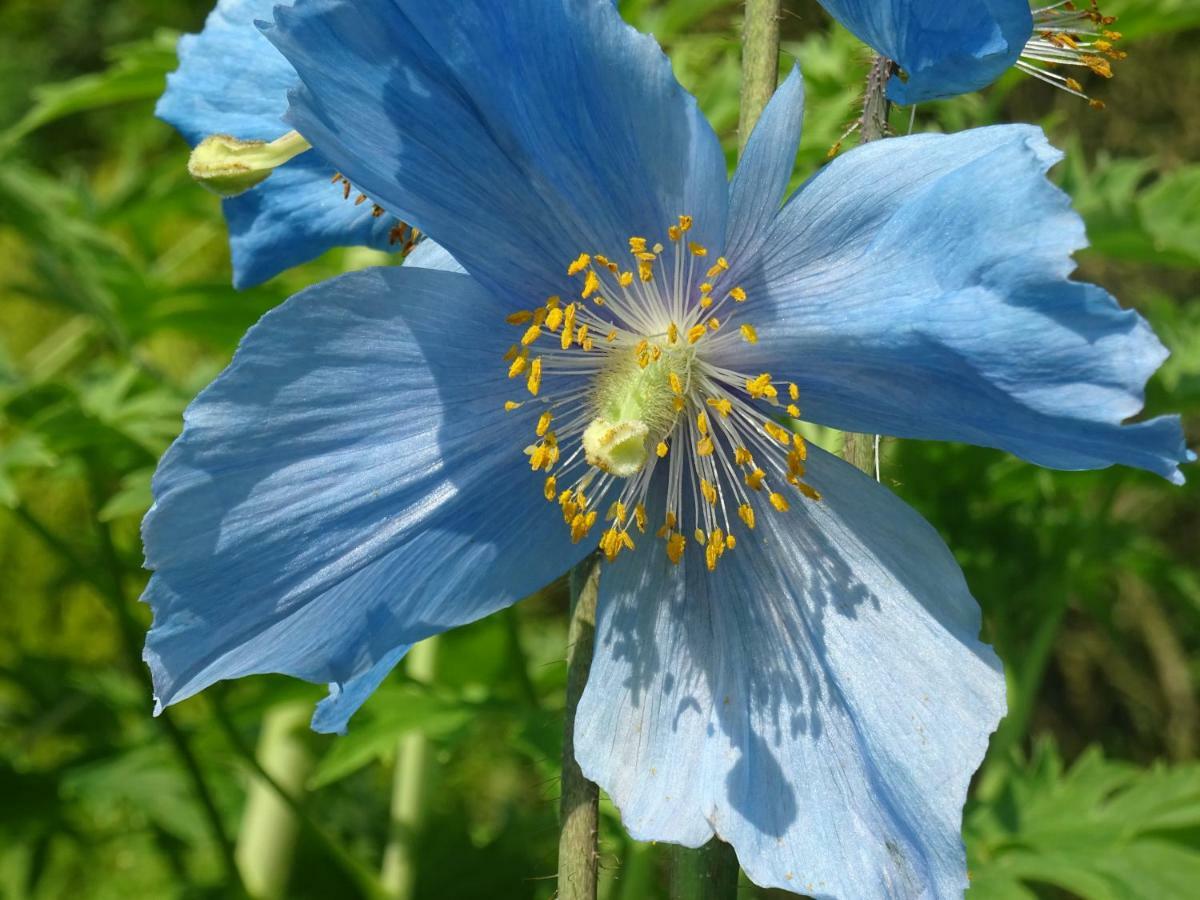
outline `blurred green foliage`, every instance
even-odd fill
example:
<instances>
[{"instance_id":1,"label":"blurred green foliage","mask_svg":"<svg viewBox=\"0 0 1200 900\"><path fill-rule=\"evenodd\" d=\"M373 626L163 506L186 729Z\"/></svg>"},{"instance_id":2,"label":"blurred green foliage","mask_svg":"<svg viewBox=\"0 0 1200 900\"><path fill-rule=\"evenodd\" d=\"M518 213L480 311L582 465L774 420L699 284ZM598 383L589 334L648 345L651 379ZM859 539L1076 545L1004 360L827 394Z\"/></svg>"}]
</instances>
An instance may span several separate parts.
<instances>
[{"instance_id":1,"label":"blurred green foliage","mask_svg":"<svg viewBox=\"0 0 1200 900\"><path fill-rule=\"evenodd\" d=\"M247 845L247 797L266 790L254 753L262 723L281 710L317 700L319 688L263 677L216 688L155 720L139 648L148 614L135 601L144 582L137 529L155 460L179 429L182 406L227 362L242 331L291 292L357 263L354 251L338 251L248 293L233 292L218 202L187 181L184 143L150 114L181 30L198 30L210 0L8 0L0 9L0 500L0 896L10 898L238 897L234 844ZM977 780L965 822L975 900L1187 898L1200 882L1200 712L1195 691L1200 630L1200 517L1195 482L1181 489L1136 472L1054 473L978 448L909 442L885 445L884 479L940 528L962 563L1008 673L1011 708ZM392 761L402 735L424 734L432 753L424 825L415 837L416 897L545 898L552 896L565 639L563 590L557 584L518 608L443 637L432 683L397 675L367 704L347 737L335 739L292 728L285 735L306 776L288 792L302 821L284 896L371 896L387 833ZM1069 157L1055 172L1086 219L1094 246L1080 255L1081 272L1148 316L1174 354L1149 388L1148 412L1183 411L1195 447L1200 399L1200 96L1182 88L1200 83L1200 6L1192 0L1112 0L1131 54L1112 83L1090 85L1110 106L1105 115L1014 74L983 94L916 109L914 128L951 130L998 121L1040 121ZM739 5L731 0L627 0L626 15L661 39L732 152L737 113ZM854 117L867 54L809 0L788 0L784 23L785 53L803 63L809 100L799 177L817 167ZM612 900L664 897L664 849L631 842L604 808L602 896ZM897 110L892 127L907 131L910 111Z\"/></svg>"}]
</instances>

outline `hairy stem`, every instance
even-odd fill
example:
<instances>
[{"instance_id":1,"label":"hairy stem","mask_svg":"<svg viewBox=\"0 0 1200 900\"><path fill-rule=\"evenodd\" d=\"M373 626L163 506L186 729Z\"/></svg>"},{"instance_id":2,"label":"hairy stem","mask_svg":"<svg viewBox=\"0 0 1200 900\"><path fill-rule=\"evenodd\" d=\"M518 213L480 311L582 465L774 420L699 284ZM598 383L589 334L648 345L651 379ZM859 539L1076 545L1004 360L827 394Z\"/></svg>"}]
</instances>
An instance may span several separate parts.
<instances>
[{"instance_id":1,"label":"hairy stem","mask_svg":"<svg viewBox=\"0 0 1200 900\"><path fill-rule=\"evenodd\" d=\"M861 141L864 143L885 138L888 130L888 119L891 105L886 96L887 82L895 70L894 62L877 54L873 59L867 78L860 124ZM875 455L877 448L874 436L847 432L843 437L842 457L865 473L872 474L876 469Z\"/></svg>"},{"instance_id":2,"label":"hairy stem","mask_svg":"<svg viewBox=\"0 0 1200 900\"><path fill-rule=\"evenodd\" d=\"M746 0L742 39L742 79L738 136L739 156L745 147L754 127L777 87L780 43L780 0Z\"/></svg>"},{"instance_id":3,"label":"hairy stem","mask_svg":"<svg viewBox=\"0 0 1200 900\"><path fill-rule=\"evenodd\" d=\"M597 893L598 857L598 787L584 776L575 758L574 735L577 708L586 685L593 657L596 614L601 559L598 553L594 553L573 569L569 576L571 607L568 641L566 708L561 785L558 900L595 900Z\"/></svg>"}]
</instances>

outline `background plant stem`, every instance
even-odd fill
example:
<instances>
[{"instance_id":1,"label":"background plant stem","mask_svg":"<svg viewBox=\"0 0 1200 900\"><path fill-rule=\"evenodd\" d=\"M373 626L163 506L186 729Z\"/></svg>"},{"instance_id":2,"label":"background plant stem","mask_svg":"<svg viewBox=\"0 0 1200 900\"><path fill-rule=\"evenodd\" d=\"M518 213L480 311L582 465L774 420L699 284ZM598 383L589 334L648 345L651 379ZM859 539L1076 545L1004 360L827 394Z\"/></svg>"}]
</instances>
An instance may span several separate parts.
<instances>
[{"instance_id":1,"label":"background plant stem","mask_svg":"<svg viewBox=\"0 0 1200 900\"><path fill-rule=\"evenodd\" d=\"M594 553L575 567L569 577L571 608L568 638L568 665L561 790L558 895L559 900L594 900L597 895L598 853L598 787L583 775L574 755L574 731L577 708L585 687L593 658L595 625L601 560L599 553Z\"/></svg>"},{"instance_id":2,"label":"background plant stem","mask_svg":"<svg viewBox=\"0 0 1200 900\"><path fill-rule=\"evenodd\" d=\"M389 836L382 861L381 881L387 895L395 900L405 900L413 896L416 876L416 843L423 822L429 777L429 741L423 732L415 731L401 737L397 743L393 780ZM416 644L408 654L406 661L407 674L416 682L428 684L434 680L439 639L435 636Z\"/></svg>"}]
</instances>

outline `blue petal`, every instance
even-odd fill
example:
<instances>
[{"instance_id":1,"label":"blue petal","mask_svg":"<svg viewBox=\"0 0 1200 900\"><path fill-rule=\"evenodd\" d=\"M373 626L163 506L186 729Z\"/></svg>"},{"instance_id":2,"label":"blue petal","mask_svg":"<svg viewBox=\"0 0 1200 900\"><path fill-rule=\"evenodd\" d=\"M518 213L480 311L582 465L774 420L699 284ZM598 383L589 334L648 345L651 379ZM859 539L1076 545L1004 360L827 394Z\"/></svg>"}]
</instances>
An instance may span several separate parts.
<instances>
[{"instance_id":1,"label":"blue petal","mask_svg":"<svg viewBox=\"0 0 1200 900\"><path fill-rule=\"evenodd\" d=\"M178 45L180 68L168 77L168 88L157 105L156 114L179 130L192 146L210 134L231 134L242 139L273 140L289 130L281 119L287 108L287 91L299 82L294 69L257 30L254 19L269 17L276 0L220 0L200 34L183 36ZM235 286L250 287L339 245L362 245L388 250L391 230L397 223L393 216L372 217L370 205L357 206L343 197L343 186L331 183L336 169L310 150L280 168L260 186L223 204L229 227Z\"/></svg>"},{"instance_id":2,"label":"blue petal","mask_svg":"<svg viewBox=\"0 0 1200 900\"><path fill-rule=\"evenodd\" d=\"M822 501L796 503L788 514L760 511L758 527L709 574L699 555L687 555L676 569L657 546L622 559L602 573L595 659L576 723L576 749L583 771L611 795L633 837L698 846L715 834L733 845L743 869L756 884L840 900L960 896L968 881L959 827L968 783L1005 708L1001 663L978 638L979 612L952 557L934 530L892 494L848 465L813 448L807 478L823 495Z\"/></svg>"},{"instance_id":3,"label":"blue petal","mask_svg":"<svg viewBox=\"0 0 1200 900\"><path fill-rule=\"evenodd\" d=\"M301 293L267 316L248 333L230 367L187 409L184 433L166 454L154 479L155 502L142 527L148 567L155 571L143 598L155 609L146 648L159 706L180 701L218 680L271 671L341 685L316 724L337 728L399 657L404 645L503 608L553 579L588 549L571 545L559 518L549 514L522 450L540 411L536 402L513 414L502 409L515 390L499 360L508 347L498 300L465 275L404 266L350 274Z\"/></svg>"},{"instance_id":4,"label":"blue petal","mask_svg":"<svg viewBox=\"0 0 1200 900\"><path fill-rule=\"evenodd\" d=\"M907 79L893 78L889 84L888 97L901 104L911 104L976 91L989 84L1015 64L1032 33L1033 25L1029 0L849 0L819 0L828 12L861 40L902 67Z\"/></svg>"},{"instance_id":5,"label":"blue petal","mask_svg":"<svg viewBox=\"0 0 1200 900\"><path fill-rule=\"evenodd\" d=\"M305 85L293 93L289 119L321 153L371 196L437 240L485 287L541 297L564 291L566 265L582 251L623 255L630 234L657 239L680 213L695 216L695 239L719 252L727 205L725 164L719 143L693 100L675 81L669 63L654 40L625 25L609 0L470 0L449 4L412 0L299 0L292 8L278 8L267 35L294 65Z\"/></svg>"},{"instance_id":6,"label":"blue petal","mask_svg":"<svg viewBox=\"0 0 1200 900\"><path fill-rule=\"evenodd\" d=\"M804 85L799 67L795 66L789 76L774 94L752 132L730 186L729 197L728 232L725 243L727 256L741 258L755 251L768 227L778 213L794 169L801 135L804 107Z\"/></svg>"},{"instance_id":7,"label":"blue petal","mask_svg":"<svg viewBox=\"0 0 1200 900\"><path fill-rule=\"evenodd\" d=\"M424 239L405 258L404 265L461 273L465 273L464 269L445 249L435 242L429 239Z\"/></svg>"},{"instance_id":8,"label":"blue petal","mask_svg":"<svg viewBox=\"0 0 1200 900\"><path fill-rule=\"evenodd\" d=\"M334 682L329 685L329 696L318 703L311 724L313 730L322 733L345 733L350 719L380 685L410 649L412 645L404 644L386 654L367 671L353 677L344 683Z\"/></svg>"},{"instance_id":9,"label":"blue petal","mask_svg":"<svg viewBox=\"0 0 1200 900\"><path fill-rule=\"evenodd\" d=\"M1040 465L1063 469L1094 469L1117 463L1142 468L1181 483L1178 464L1189 459L1177 417L1121 425L1142 408L1144 384L1168 355L1145 321L1097 287L1071 280L1071 253L1086 244L1083 228L1067 197L1043 176L1060 155L1034 126L999 126L950 135L920 135L867 145L832 162L801 188L777 218L759 254L731 263L750 296L745 313L759 329L754 361L726 360L737 371L753 365L800 385L803 418L848 430L916 438L961 441L1005 449Z\"/></svg>"}]
</instances>

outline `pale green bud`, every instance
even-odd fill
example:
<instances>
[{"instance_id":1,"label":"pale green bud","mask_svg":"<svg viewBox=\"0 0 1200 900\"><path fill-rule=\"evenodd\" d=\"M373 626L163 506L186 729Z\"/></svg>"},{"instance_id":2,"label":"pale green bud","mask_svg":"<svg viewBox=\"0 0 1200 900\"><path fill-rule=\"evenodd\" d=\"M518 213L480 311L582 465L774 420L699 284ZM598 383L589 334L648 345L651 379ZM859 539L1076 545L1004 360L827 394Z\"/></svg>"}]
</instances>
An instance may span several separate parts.
<instances>
[{"instance_id":1,"label":"pale green bud","mask_svg":"<svg viewBox=\"0 0 1200 900\"><path fill-rule=\"evenodd\" d=\"M256 186L267 179L277 168L312 147L296 130L273 141L243 140L227 135L210 135L194 148L188 162L188 173L202 185L222 197L234 197Z\"/></svg>"}]
</instances>

